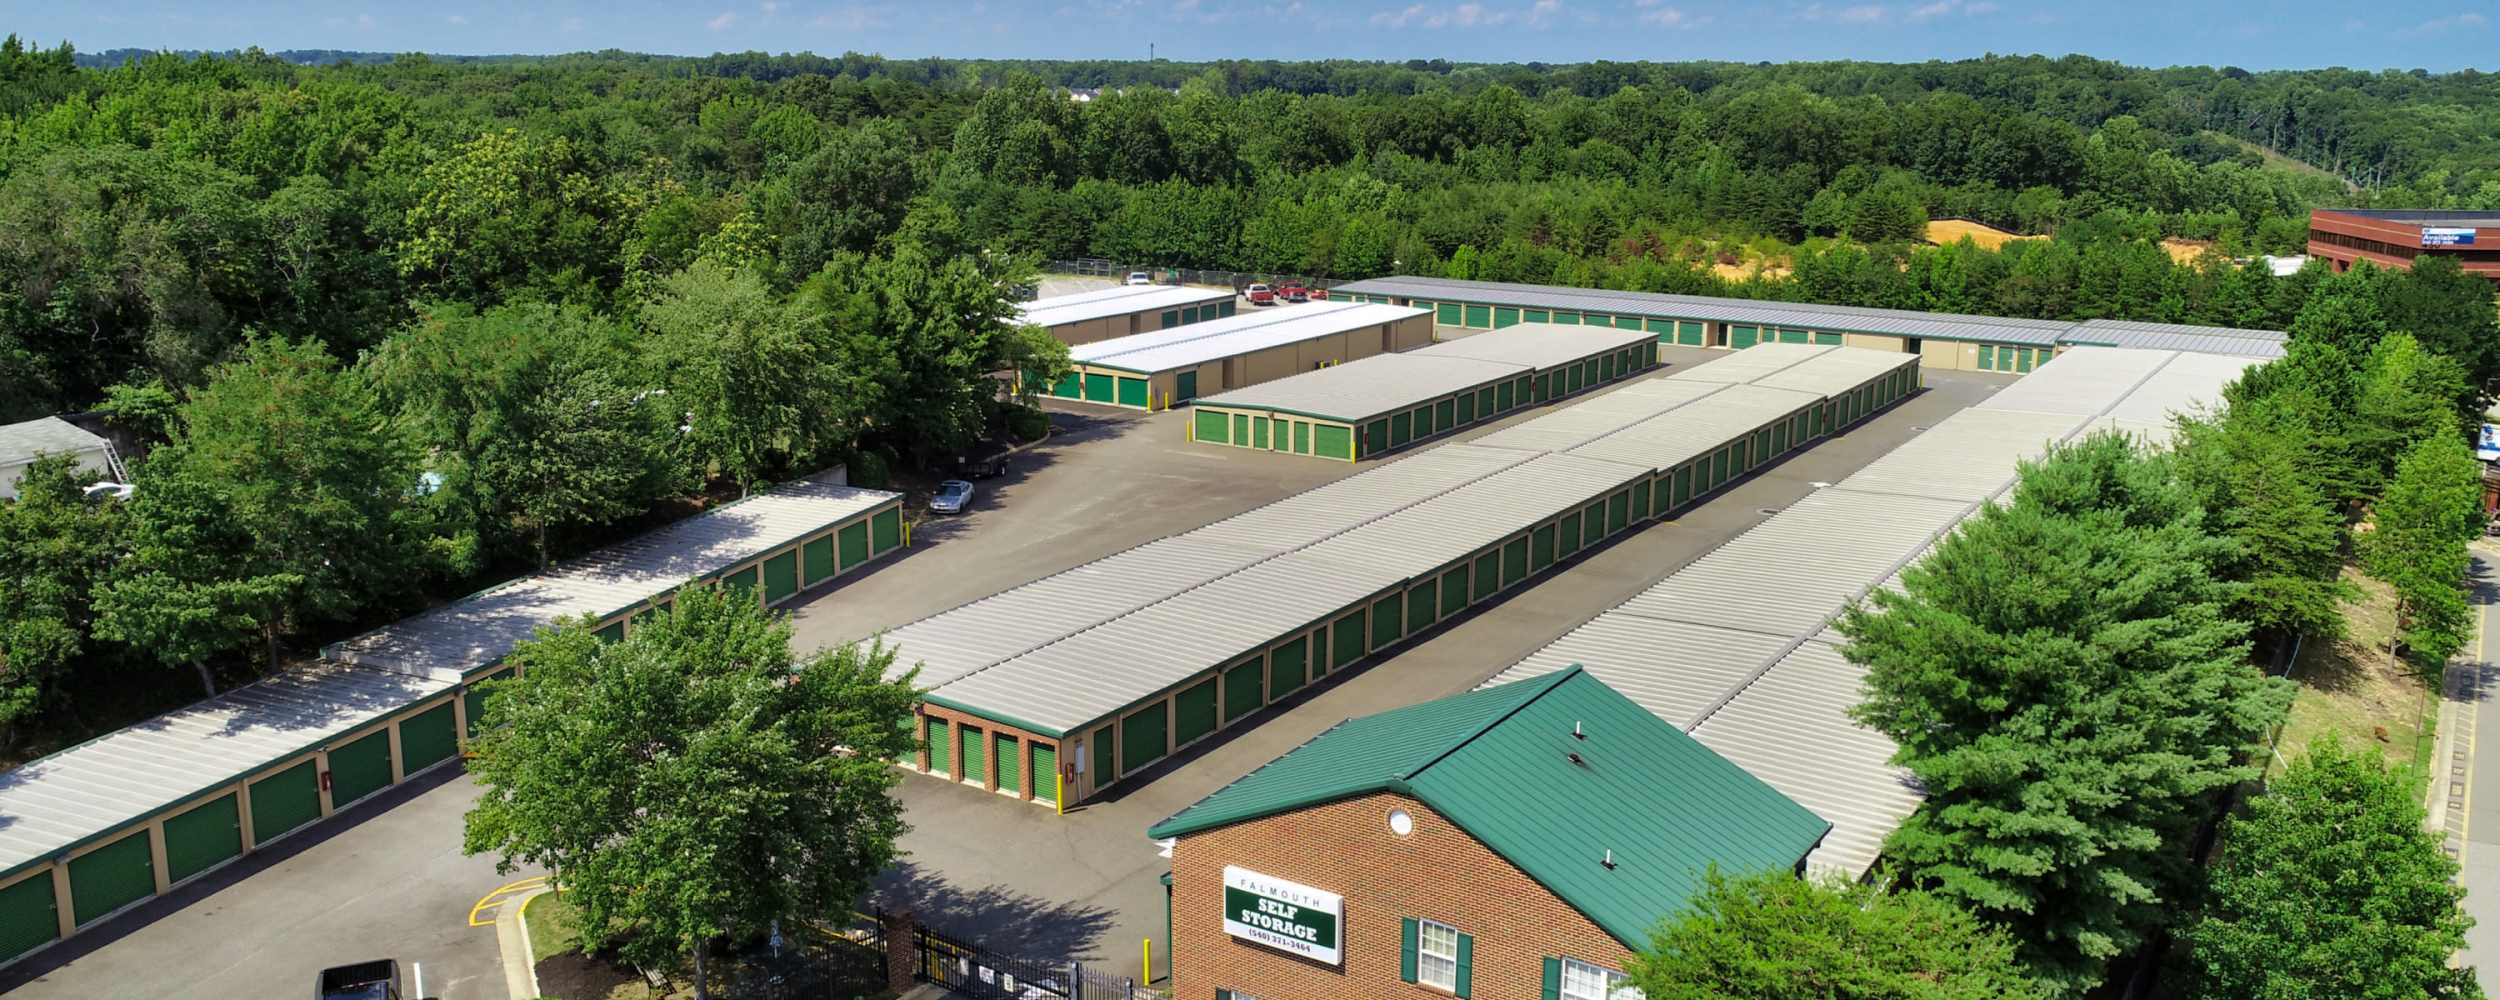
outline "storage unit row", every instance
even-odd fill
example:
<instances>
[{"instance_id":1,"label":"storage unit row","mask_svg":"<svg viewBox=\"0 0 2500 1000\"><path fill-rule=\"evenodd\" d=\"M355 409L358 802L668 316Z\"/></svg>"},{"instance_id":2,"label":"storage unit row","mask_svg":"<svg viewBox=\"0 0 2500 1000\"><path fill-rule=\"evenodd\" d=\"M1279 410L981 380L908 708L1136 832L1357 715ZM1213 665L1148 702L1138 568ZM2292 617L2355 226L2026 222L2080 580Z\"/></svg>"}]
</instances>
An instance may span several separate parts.
<instances>
[{"instance_id":1,"label":"storage unit row","mask_svg":"<svg viewBox=\"0 0 2500 1000\"><path fill-rule=\"evenodd\" d=\"M1280 307L1166 330L1081 345L1071 349L1071 371L1049 389L1052 397L1137 409L1157 410L1209 394L1269 381L1378 354L1407 350L1432 342L1431 316L1423 310L1385 305L1332 301Z\"/></svg>"},{"instance_id":2,"label":"storage unit row","mask_svg":"<svg viewBox=\"0 0 2500 1000\"><path fill-rule=\"evenodd\" d=\"M900 547L899 494L810 481L756 495L546 572L506 584L328 648L321 660L26 764L0 781L0 961L14 960L291 834L424 771L454 761L482 713L485 682L510 674L496 667L513 645L559 619L592 616L601 635L616 638L692 580L747 589L769 606Z\"/></svg>"},{"instance_id":3,"label":"storage unit row","mask_svg":"<svg viewBox=\"0 0 2500 1000\"><path fill-rule=\"evenodd\" d=\"M1173 328L1234 315L1238 299L1230 290L1161 285L1123 286L1038 299L1018 305L1020 321L1042 327L1063 343L1073 346Z\"/></svg>"}]
</instances>

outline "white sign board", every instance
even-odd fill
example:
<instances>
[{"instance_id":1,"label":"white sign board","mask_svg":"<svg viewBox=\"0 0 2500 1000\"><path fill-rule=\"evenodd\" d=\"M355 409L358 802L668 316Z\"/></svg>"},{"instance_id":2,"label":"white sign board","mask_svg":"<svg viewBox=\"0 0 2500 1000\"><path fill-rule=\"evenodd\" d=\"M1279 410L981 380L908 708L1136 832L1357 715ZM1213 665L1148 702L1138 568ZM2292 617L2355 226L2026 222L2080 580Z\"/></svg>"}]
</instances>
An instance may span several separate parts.
<instances>
[{"instance_id":1,"label":"white sign board","mask_svg":"<svg viewBox=\"0 0 2500 1000\"><path fill-rule=\"evenodd\" d=\"M2481 425L2477 446L2477 457L2484 461L2500 460L2500 425L2486 423Z\"/></svg>"},{"instance_id":2,"label":"white sign board","mask_svg":"<svg viewBox=\"0 0 2500 1000\"><path fill-rule=\"evenodd\" d=\"M2421 230L2421 246L2474 246L2477 231L2473 228L2439 227L2426 227Z\"/></svg>"},{"instance_id":3,"label":"white sign board","mask_svg":"<svg viewBox=\"0 0 2500 1000\"><path fill-rule=\"evenodd\" d=\"M1342 926L1342 896L1234 866L1224 868L1224 931L1231 936L1332 965L1341 964Z\"/></svg>"}]
</instances>

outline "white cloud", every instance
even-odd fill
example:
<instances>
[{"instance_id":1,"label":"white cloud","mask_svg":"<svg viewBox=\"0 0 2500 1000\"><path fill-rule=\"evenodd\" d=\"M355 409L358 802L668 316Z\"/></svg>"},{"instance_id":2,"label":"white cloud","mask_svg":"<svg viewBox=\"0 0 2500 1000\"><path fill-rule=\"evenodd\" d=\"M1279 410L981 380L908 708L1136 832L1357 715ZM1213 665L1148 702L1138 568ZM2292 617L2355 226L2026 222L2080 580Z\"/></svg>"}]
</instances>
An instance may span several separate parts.
<instances>
[{"instance_id":1,"label":"white cloud","mask_svg":"<svg viewBox=\"0 0 2500 1000\"><path fill-rule=\"evenodd\" d=\"M1663 0L1635 0L1635 5L1643 11L1636 17L1640 23L1666 29L1687 30L1709 23L1712 18L1707 15L1695 16L1678 7L1662 6Z\"/></svg>"},{"instance_id":2,"label":"white cloud","mask_svg":"<svg viewBox=\"0 0 2500 1000\"><path fill-rule=\"evenodd\" d=\"M768 17L775 15L780 11L782 4L779 0L764 0L758 5L761 12Z\"/></svg>"},{"instance_id":3,"label":"white cloud","mask_svg":"<svg viewBox=\"0 0 2500 1000\"><path fill-rule=\"evenodd\" d=\"M468 24L469 20L465 15L457 14L446 15L445 20L449 23L456 26L460 26Z\"/></svg>"},{"instance_id":4,"label":"white cloud","mask_svg":"<svg viewBox=\"0 0 2500 1000\"><path fill-rule=\"evenodd\" d=\"M2488 26L2489 20L2483 13L2469 12L2433 18L2394 33L2398 37L2422 37L2467 30L2479 30Z\"/></svg>"},{"instance_id":5,"label":"white cloud","mask_svg":"<svg viewBox=\"0 0 2500 1000\"><path fill-rule=\"evenodd\" d=\"M1994 13L1999 9L1997 4L1989 0L1976 0L1972 3L1961 0L1934 0L1909 9L1905 17L1914 22L1921 22L1941 17L1959 14L1975 17Z\"/></svg>"},{"instance_id":6,"label":"white cloud","mask_svg":"<svg viewBox=\"0 0 2500 1000\"><path fill-rule=\"evenodd\" d=\"M853 32L859 32L886 25L890 19L890 8L855 4L837 8L818 15L810 20L810 27ZM1073 11L1060 15L1064 17L1073 16Z\"/></svg>"},{"instance_id":7,"label":"white cloud","mask_svg":"<svg viewBox=\"0 0 2500 1000\"><path fill-rule=\"evenodd\" d=\"M565 17L559 24L560 30L567 33L575 33L581 31L585 25L585 21L580 17Z\"/></svg>"},{"instance_id":8,"label":"white cloud","mask_svg":"<svg viewBox=\"0 0 2500 1000\"><path fill-rule=\"evenodd\" d=\"M1878 4L1864 4L1833 8L1820 3L1814 3L1805 8L1798 16L1807 21L1865 24L1883 21L1889 13L1885 6Z\"/></svg>"},{"instance_id":9,"label":"white cloud","mask_svg":"<svg viewBox=\"0 0 2500 1000\"><path fill-rule=\"evenodd\" d=\"M1368 20L1372 25L1393 28L1418 27L1435 29L1448 27L1461 28L1489 27L1516 24L1540 28L1565 11L1564 0L1535 0L1527 7L1494 7L1470 0L1446 7L1415 3L1401 9L1375 13Z\"/></svg>"},{"instance_id":10,"label":"white cloud","mask_svg":"<svg viewBox=\"0 0 2500 1000\"><path fill-rule=\"evenodd\" d=\"M738 16L733 12L725 11L705 23L710 31L718 32L726 29L736 22Z\"/></svg>"},{"instance_id":11,"label":"white cloud","mask_svg":"<svg viewBox=\"0 0 2500 1000\"><path fill-rule=\"evenodd\" d=\"M1923 21L1955 12L1957 5L1955 0L1937 0L1937 2L1925 4L1911 9L1907 15L1912 21Z\"/></svg>"}]
</instances>

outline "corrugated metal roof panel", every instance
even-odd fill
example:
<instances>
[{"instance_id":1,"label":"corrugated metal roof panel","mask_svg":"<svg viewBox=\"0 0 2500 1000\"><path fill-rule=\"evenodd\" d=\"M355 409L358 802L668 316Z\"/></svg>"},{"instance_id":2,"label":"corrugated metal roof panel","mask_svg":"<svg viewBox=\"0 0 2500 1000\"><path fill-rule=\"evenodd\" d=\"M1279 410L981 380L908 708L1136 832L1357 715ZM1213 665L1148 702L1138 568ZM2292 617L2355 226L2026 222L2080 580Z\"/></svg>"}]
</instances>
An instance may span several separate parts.
<instances>
[{"instance_id":1,"label":"corrugated metal roof panel","mask_svg":"<svg viewBox=\"0 0 2500 1000\"><path fill-rule=\"evenodd\" d=\"M1974 406L1973 410L1998 411L2014 410L2088 417L2099 413L2175 356L2167 352L2085 347L2063 351L2029 376L2012 383ZM2054 378L2038 377L2054 373Z\"/></svg>"},{"instance_id":2,"label":"corrugated metal roof panel","mask_svg":"<svg viewBox=\"0 0 2500 1000\"><path fill-rule=\"evenodd\" d=\"M0 426L0 466L32 459L37 453L78 454L103 453L109 448L105 439L83 430L56 416L47 416L32 420Z\"/></svg>"},{"instance_id":3,"label":"corrugated metal roof panel","mask_svg":"<svg viewBox=\"0 0 2500 1000\"><path fill-rule=\"evenodd\" d=\"M1550 308L1926 338L2007 343L2048 344L2070 324L2063 322L1728 298L1403 276L1350 282L1331 292Z\"/></svg>"},{"instance_id":4,"label":"corrugated metal roof panel","mask_svg":"<svg viewBox=\"0 0 2500 1000\"><path fill-rule=\"evenodd\" d=\"M1086 365L1149 374L1188 367L1425 315L1424 310L1386 305L1330 302L1283 307L1267 313L1241 315L1178 327L1170 330L1102 341L1071 348L1071 360Z\"/></svg>"},{"instance_id":5,"label":"corrugated metal roof panel","mask_svg":"<svg viewBox=\"0 0 2500 1000\"><path fill-rule=\"evenodd\" d=\"M1687 406L1724 390L1725 384L1660 378L1643 380L1476 438L1469 443L1485 447L1513 449L1540 453L1566 450L1654 416Z\"/></svg>"},{"instance_id":6,"label":"corrugated metal roof panel","mask_svg":"<svg viewBox=\"0 0 2500 1000\"><path fill-rule=\"evenodd\" d=\"M1838 489L1851 492L1916 496L1972 502L1995 494L2013 481L2018 462L2037 458L2084 423L2082 417L2021 411L1964 411L1945 419L1839 482Z\"/></svg>"},{"instance_id":7,"label":"corrugated metal roof panel","mask_svg":"<svg viewBox=\"0 0 2500 1000\"><path fill-rule=\"evenodd\" d=\"M1863 875L1879 855L1883 841L1917 807L1922 795L1905 770L1888 763L1896 748L1890 739L1849 720L1848 711L1862 700L1863 670L1845 660L1831 646L1809 641L1787 656L1691 732L1697 740L1832 823L1834 829L1806 861L1811 874L1834 873L1853 880Z\"/></svg>"},{"instance_id":8,"label":"corrugated metal roof panel","mask_svg":"<svg viewBox=\"0 0 2500 1000\"><path fill-rule=\"evenodd\" d=\"M1920 360L1917 355L1846 347L1835 348L1781 371L1769 374L1756 380L1751 384L1768 388L1797 390L1827 397L1853 390L1897 370L1913 366Z\"/></svg>"},{"instance_id":9,"label":"corrugated metal roof panel","mask_svg":"<svg viewBox=\"0 0 2500 1000\"><path fill-rule=\"evenodd\" d=\"M1460 357L1426 356L1421 351L1372 356L1198 399L1197 405L1277 410L1357 424L1462 391L1526 374L1528 367Z\"/></svg>"},{"instance_id":10,"label":"corrugated metal roof panel","mask_svg":"<svg viewBox=\"0 0 2500 1000\"><path fill-rule=\"evenodd\" d=\"M1695 724L1700 714L1788 646L1790 638L1627 614L1600 614L1486 682L1495 685L1547 674L1576 664L1664 720L1686 729Z\"/></svg>"},{"instance_id":11,"label":"corrugated metal roof panel","mask_svg":"<svg viewBox=\"0 0 2500 1000\"><path fill-rule=\"evenodd\" d=\"M1049 327L1144 312L1151 312L1229 300L1235 297L1231 290L1172 286L1128 286L1124 285L1067 295L1047 297L1017 305L1022 322Z\"/></svg>"},{"instance_id":12,"label":"corrugated metal roof panel","mask_svg":"<svg viewBox=\"0 0 2500 1000\"><path fill-rule=\"evenodd\" d=\"M2260 362L2248 358L2192 353L2180 354L2107 411L2105 417L2124 423L2151 425L2168 430L2174 414L2190 414L2220 405L2220 389Z\"/></svg>"},{"instance_id":13,"label":"corrugated metal roof panel","mask_svg":"<svg viewBox=\"0 0 2500 1000\"><path fill-rule=\"evenodd\" d=\"M1428 573L1516 534L1540 522L1576 510L1648 473L1647 468L1575 456L1549 453L1312 546L1308 553L1332 560L1381 568L1404 578Z\"/></svg>"},{"instance_id":14,"label":"corrugated metal roof panel","mask_svg":"<svg viewBox=\"0 0 2500 1000\"><path fill-rule=\"evenodd\" d=\"M1307 545L1523 463L1533 457L1514 450L1481 447L1467 443L1451 443L1420 451L1186 533L1188 537L1280 551Z\"/></svg>"},{"instance_id":15,"label":"corrugated metal roof panel","mask_svg":"<svg viewBox=\"0 0 2500 1000\"><path fill-rule=\"evenodd\" d=\"M572 615L608 616L667 593L688 581L791 545L812 534L897 500L901 494L807 481L781 487L699 514L645 535L327 647L325 657L413 673L443 672L451 678L490 667L539 628Z\"/></svg>"},{"instance_id":16,"label":"corrugated metal roof panel","mask_svg":"<svg viewBox=\"0 0 2500 1000\"><path fill-rule=\"evenodd\" d=\"M2287 334L2279 331L2101 319L2093 319L2077 325L2062 337L2064 343L2161 350L2172 350L2263 359L2282 357L2286 352Z\"/></svg>"},{"instance_id":17,"label":"corrugated metal roof panel","mask_svg":"<svg viewBox=\"0 0 2500 1000\"><path fill-rule=\"evenodd\" d=\"M1545 370L1622 349L1654 344L1654 335L1643 331L1591 326L1545 323L1523 323L1504 328L1437 343L1408 352L1412 355L1476 359Z\"/></svg>"},{"instance_id":18,"label":"corrugated metal roof panel","mask_svg":"<svg viewBox=\"0 0 2500 1000\"><path fill-rule=\"evenodd\" d=\"M1751 383L1783 372L1812 360L1843 349L1838 347L1782 343L1765 343L1731 352L1698 365L1673 369L1665 378L1671 380L1731 383Z\"/></svg>"},{"instance_id":19,"label":"corrugated metal roof panel","mask_svg":"<svg viewBox=\"0 0 2500 1000\"><path fill-rule=\"evenodd\" d=\"M331 663L320 663L274 676L0 773L0 873L49 858L83 841L157 813L212 788L235 781L453 687L453 681Z\"/></svg>"},{"instance_id":20,"label":"corrugated metal roof panel","mask_svg":"<svg viewBox=\"0 0 2500 1000\"><path fill-rule=\"evenodd\" d=\"M1630 464L1653 472L1665 470L1747 436L1824 398L1813 393L1767 388L1757 385L1733 385L1710 397L1710 405L1677 409L1630 425L1570 449L1567 454Z\"/></svg>"},{"instance_id":21,"label":"corrugated metal roof panel","mask_svg":"<svg viewBox=\"0 0 2500 1000\"><path fill-rule=\"evenodd\" d=\"M1888 575L1896 564L1922 550L1937 533L1956 523L1968 504L1964 502L1822 490L1808 496L1609 612L1699 623L1790 638L1810 634L1870 584Z\"/></svg>"}]
</instances>

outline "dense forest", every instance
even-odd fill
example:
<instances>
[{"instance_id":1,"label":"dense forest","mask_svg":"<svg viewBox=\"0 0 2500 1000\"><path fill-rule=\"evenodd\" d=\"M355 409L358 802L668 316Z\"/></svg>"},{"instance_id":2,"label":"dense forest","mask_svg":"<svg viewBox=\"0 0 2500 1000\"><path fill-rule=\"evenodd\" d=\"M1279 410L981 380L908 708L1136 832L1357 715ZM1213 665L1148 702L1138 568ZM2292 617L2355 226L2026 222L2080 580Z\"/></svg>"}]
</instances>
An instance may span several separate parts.
<instances>
[{"instance_id":1,"label":"dense forest","mask_svg":"<svg viewBox=\"0 0 2500 1000\"><path fill-rule=\"evenodd\" d=\"M0 42L0 420L94 408L155 446L129 504L85 507L65 471L8 510L0 608L7 740L83 732L82 697L178 697L102 681L148 664L211 687L249 676L322 639L578 550L620 529L839 461L866 483L1034 423L1035 411L997 396L993 372L1020 369L1041 385L1065 349L1008 323L1007 298L1043 259L1091 255L1133 263L1352 277L1407 272L2049 317L2105 316L2290 328L2330 280L2314 269L2285 279L2232 260L2298 246L2307 209L2321 204L2500 205L2491 98L2477 76L2137 69L2083 59L1995 58L1948 64L1017 63L743 54L694 59L606 53L543 58L442 59L360 53L80 54ZM2343 284L2467 368L2478 394L2496 365L2482 327L2413 321L2481 288L2450 270ZM2048 237L1991 249L1919 243L1928 219L1951 215ZM2209 240L2211 253L2180 263L2155 239ZM1727 278L1728 262L1777 263Z\"/></svg>"}]
</instances>

